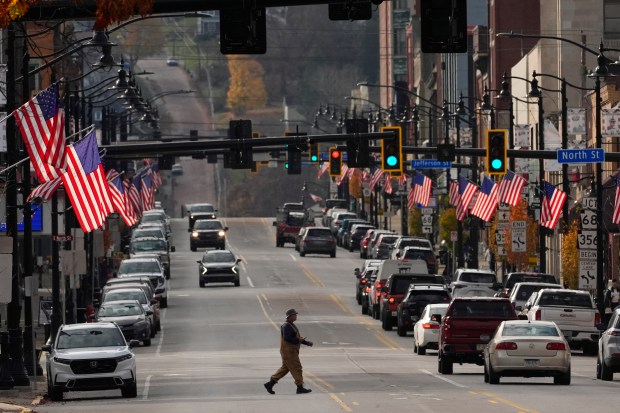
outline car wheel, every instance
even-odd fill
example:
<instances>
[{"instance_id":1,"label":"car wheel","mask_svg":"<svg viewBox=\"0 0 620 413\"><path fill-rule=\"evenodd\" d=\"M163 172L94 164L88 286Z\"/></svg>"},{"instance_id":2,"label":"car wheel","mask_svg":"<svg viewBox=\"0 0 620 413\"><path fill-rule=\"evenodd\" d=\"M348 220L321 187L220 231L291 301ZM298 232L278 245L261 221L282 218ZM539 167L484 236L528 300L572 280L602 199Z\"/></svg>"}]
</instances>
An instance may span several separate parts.
<instances>
[{"instance_id":1,"label":"car wheel","mask_svg":"<svg viewBox=\"0 0 620 413\"><path fill-rule=\"evenodd\" d=\"M167 306L167 297L163 298L162 297L160 304L161 308L167 308L168 304Z\"/></svg>"},{"instance_id":2,"label":"car wheel","mask_svg":"<svg viewBox=\"0 0 620 413\"><path fill-rule=\"evenodd\" d=\"M137 396L137 383L135 382L128 387L123 388L121 389L122 397L127 398L136 398Z\"/></svg>"},{"instance_id":3,"label":"car wheel","mask_svg":"<svg viewBox=\"0 0 620 413\"><path fill-rule=\"evenodd\" d=\"M489 382L488 373L488 371L487 366L485 361L484 368L484 382L487 383Z\"/></svg>"},{"instance_id":4,"label":"car wheel","mask_svg":"<svg viewBox=\"0 0 620 413\"><path fill-rule=\"evenodd\" d=\"M336 251L334 251L330 253L330 257L333 258L337 257L336 256Z\"/></svg>"},{"instance_id":5,"label":"car wheel","mask_svg":"<svg viewBox=\"0 0 620 413\"><path fill-rule=\"evenodd\" d=\"M197 251L197 247L193 245L190 245L190 248L192 252L196 252Z\"/></svg>"},{"instance_id":6,"label":"car wheel","mask_svg":"<svg viewBox=\"0 0 620 413\"><path fill-rule=\"evenodd\" d=\"M361 308L361 313L365 315L369 314L368 313L368 306L362 305Z\"/></svg>"},{"instance_id":7,"label":"car wheel","mask_svg":"<svg viewBox=\"0 0 620 413\"><path fill-rule=\"evenodd\" d=\"M64 396L64 392L61 388L57 388L50 384L48 386L48 393L52 401L62 401Z\"/></svg>"},{"instance_id":8,"label":"car wheel","mask_svg":"<svg viewBox=\"0 0 620 413\"><path fill-rule=\"evenodd\" d=\"M379 320L380 316L379 312L378 305L373 305L372 312L373 317L375 320Z\"/></svg>"},{"instance_id":9,"label":"car wheel","mask_svg":"<svg viewBox=\"0 0 620 413\"><path fill-rule=\"evenodd\" d=\"M303 257L306 255L305 251L300 250L299 254L302 258Z\"/></svg>"},{"instance_id":10,"label":"car wheel","mask_svg":"<svg viewBox=\"0 0 620 413\"><path fill-rule=\"evenodd\" d=\"M154 328L151 324L150 328L149 337L151 338L155 337L157 331L156 328Z\"/></svg>"},{"instance_id":11,"label":"car wheel","mask_svg":"<svg viewBox=\"0 0 620 413\"><path fill-rule=\"evenodd\" d=\"M156 327L156 331L161 331L161 321L159 320L158 319Z\"/></svg>"},{"instance_id":12,"label":"car wheel","mask_svg":"<svg viewBox=\"0 0 620 413\"><path fill-rule=\"evenodd\" d=\"M570 385L571 381L571 371L569 367L569 370L565 373L561 375L557 376L554 377L554 384L559 385Z\"/></svg>"},{"instance_id":13,"label":"car wheel","mask_svg":"<svg viewBox=\"0 0 620 413\"><path fill-rule=\"evenodd\" d=\"M425 355L426 353L426 347L424 346L418 346L417 353L419 355Z\"/></svg>"},{"instance_id":14,"label":"car wheel","mask_svg":"<svg viewBox=\"0 0 620 413\"><path fill-rule=\"evenodd\" d=\"M153 341L149 338L150 339L143 340L143 345L146 347L150 347L152 342Z\"/></svg>"},{"instance_id":15,"label":"car wheel","mask_svg":"<svg viewBox=\"0 0 620 413\"><path fill-rule=\"evenodd\" d=\"M350 246L349 246L348 250L349 248L349 252L353 252L354 250L354 248Z\"/></svg>"},{"instance_id":16,"label":"car wheel","mask_svg":"<svg viewBox=\"0 0 620 413\"><path fill-rule=\"evenodd\" d=\"M415 337L414 336L413 345L413 350L414 354L417 354L419 349L417 345Z\"/></svg>"},{"instance_id":17,"label":"car wheel","mask_svg":"<svg viewBox=\"0 0 620 413\"><path fill-rule=\"evenodd\" d=\"M387 331L391 331L392 329L392 320L390 315L384 314L382 318L382 326L383 330Z\"/></svg>"},{"instance_id":18,"label":"car wheel","mask_svg":"<svg viewBox=\"0 0 620 413\"><path fill-rule=\"evenodd\" d=\"M234 281L234 285L235 287L239 287L240 285L240 279L239 281L238 279Z\"/></svg>"},{"instance_id":19,"label":"car wheel","mask_svg":"<svg viewBox=\"0 0 620 413\"><path fill-rule=\"evenodd\" d=\"M613 379L613 372L606 366L604 361L602 358L598 358L597 363L597 372L600 377L601 380L606 381L612 381Z\"/></svg>"},{"instance_id":20,"label":"car wheel","mask_svg":"<svg viewBox=\"0 0 620 413\"><path fill-rule=\"evenodd\" d=\"M201 278L199 281L199 286L200 288L204 288L205 287L205 283Z\"/></svg>"},{"instance_id":21,"label":"car wheel","mask_svg":"<svg viewBox=\"0 0 620 413\"><path fill-rule=\"evenodd\" d=\"M495 372L494 372L492 367L489 362L489 364L487 369L488 375L488 380L489 384L499 384L500 380L500 375Z\"/></svg>"},{"instance_id":22,"label":"car wheel","mask_svg":"<svg viewBox=\"0 0 620 413\"><path fill-rule=\"evenodd\" d=\"M453 365L452 361L448 360L446 356L440 351L439 353L438 360L438 373L448 375L453 373Z\"/></svg>"},{"instance_id":23,"label":"car wheel","mask_svg":"<svg viewBox=\"0 0 620 413\"><path fill-rule=\"evenodd\" d=\"M403 337L407 336L407 328L399 322L397 325L397 335L401 337Z\"/></svg>"}]
</instances>

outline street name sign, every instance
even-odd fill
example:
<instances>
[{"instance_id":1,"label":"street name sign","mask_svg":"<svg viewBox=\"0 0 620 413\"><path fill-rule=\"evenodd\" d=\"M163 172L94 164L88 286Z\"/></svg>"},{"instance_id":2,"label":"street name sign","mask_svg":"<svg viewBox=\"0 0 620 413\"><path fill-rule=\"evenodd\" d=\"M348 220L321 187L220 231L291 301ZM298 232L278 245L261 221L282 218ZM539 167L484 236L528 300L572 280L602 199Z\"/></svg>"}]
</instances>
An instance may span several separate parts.
<instances>
[{"instance_id":1,"label":"street name sign","mask_svg":"<svg viewBox=\"0 0 620 413\"><path fill-rule=\"evenodd\" d=\"M557 162L561 164L573 164L596 163L600 163L604 162L605 158L605 154L604 149L558 149L557 152Z\"/></svg>"},{"instance_id":2,"label":"street name sign","mask_svg":"<svg viewBox=\"0 0 620 413\"><path fill-rule=\"evenodd\" d=\"M431 159L425 160L421 159L411 160L411 169L444 169L451 168L452 163L449 161L439 161Z\"/></svg>"}]
</instances>

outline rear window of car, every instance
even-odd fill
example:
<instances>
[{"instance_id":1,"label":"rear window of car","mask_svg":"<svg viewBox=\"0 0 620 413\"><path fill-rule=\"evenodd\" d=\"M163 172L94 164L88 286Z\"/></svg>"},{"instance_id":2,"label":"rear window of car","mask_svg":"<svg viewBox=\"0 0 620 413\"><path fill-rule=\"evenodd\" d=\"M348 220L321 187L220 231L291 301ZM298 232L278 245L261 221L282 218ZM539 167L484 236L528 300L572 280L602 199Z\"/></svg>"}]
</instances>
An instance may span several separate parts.
<instances>
[{"instance_id":1,"label":"rear window of car","mask_svg":"<svg viewBox=\"0 0 620 413\"><path fill-rule=\"evenodd\" d=\"M303 215L299 215L289 214L286 221L287 225L292 226L302 226L304 223L304 217Z\"/></svg>"},{"instance_id":2,"label":"rear window of car","mask_svg":"<svg viewBox=\"0 0 620 413\"><path fill-rule=\"evenodd\" d=\"M402 258L407 259L414 259L433 260L435 257L433 252L429 250L405 250L405 252Z\"/></svg>"},{"instance_id":3,"label":"rear window of car","mask_svg":"<svg viewBox=\"0 0 620 413\"><path fill-rule=\"evenodd\" d=\"M421 247L427 248L431 246L430 245L429 241L425 240L415 239L402 239L399 244L399 248L403 248L408 246Z\"/></svg>"},{"instance_id":4,"label":"rear window of car","mask_svg":"<svg viewBox=\"0 0 620 413\"><path fill-rule=\"evenodd\" d=\"M450 294L446 291L441 291L438 290L434 291L411 291L408 297L407 301L410 303L416 302L421 303L433 304L438 303L448 303L450 300Z\"/></svg>"},{"instance_id":5,"label":"rear window of car","mask_svg":"<svg viewBox=\"0 0 620 413\"><path fill-rule=\"evenodd\" d=\"M507 278L505 288L512 289L516 283L521 282L529 282L552 283L556 283L558 282L555 276L551 274L541 274L515 273L511 273Z\"/></svg>"},{"instance_id":6,"label":"rear window of car","mask_svg":"<svg viewBox=\"0 0 620 413\"><path fill-rule=\"evenodd\" d=\"M334 208L339 208L346 209L348 208L348 204L346 200L326 200L326 202L325 206L327 209Z\"/></svg>"},{"instance_id":7,"label":"rear window of car","mask_svg":"<svg viewBox=\"0 0 620 413\"><path fill-rule=\"evenodd\" d=\"M545 292L539 299L538 305L545 306L567 306L589 308L593 308L591 297L587 294L580 294L561 292Z\"/></svg>"},{"instance_id":8,"label":"rear window of car","mask_svg":"<svg viewBox=\"0 0 620 413\"><path fill-rule=\"evenodd\" d=\"M122 261L119 268L119 273L127 274L136 273L140 273L151 272L155 273L161 271L161 267L160 267L158 262L154 260L149 261Z\"/></svg>"},{"instance_id":9,"label":"rear window of car","mask_svg":"<svg viewBox=\"0 0 620 413\"><path fill-rule=\"evenodd\" d=\"M480 273L472 272L465 272L461 273L457 281L477 283L495 283L496 279L495 274Z\"/></svg>"},{"instance_id":10,"label":"rear window of car","mask_svg":"<svg viewBox=\"0 0 620 413\"><path fill-rule=\"evenodd\" d=\"M494 318L515 317L514 309L509 301L482 301L468 300L466 301L453 301L451 308L448 315L455 317L487 317Z\"/></svg>"},{"instance_id":11,"label":"rear window of car","mask_svg":"<svg viewBox=\"0 0 620 413\"><path fill-rule=\"evenodd\" d=\"M318 238L331 239L333 236L330 230L328 229L309 229L307 232L306 237L314 238Z\"/></svg>"},{"instance_id":12,"label":"rear window of car","mask_svg":"<svg viewBox=\"0 0 620 413\"><path fill-rule=\"evenodd\" d=\"M398 238L398 236L383 236L382 238L381 236L380 242L381 244L385 244L389 245L394 244L394 243Z\"/></svg>"},{"instance_id":13,"label":"rear window of car","mask_svg":"<svg viewBox=\"0 0 620 413\"><path fill-rule=\"evenodd\" d=\"M559 333L555 327L549 326L527 325L506 325L502 332L502 336L535 336L558 337Z\"/></svg>"},{"instance_id":14,"label":"rear window of car","mask_svg":"<svg viewBox=\"0 0 620 413\"><path fill-rule=\"evenodd\" d=\"M521 285L515 293L515 294L514 298L518 300L527 300L534 292L538 291L543 288L548 288L541 284L540 286L536 285Z\"/></svg>"},{"instance_id":15,"label":"rear window of car","mask_svg":"<svg viewBox=\"0 0 620 413\"><path fill-rule=\"evenodd\" d=\"M415 275L410 275L406 276L397 276L393 278L390 284L390 294L404 294L408 291L409 287L412 283L433 284L440 284L435 276Z\"/></svg>"},{"instance_id":16,"label":"rear window of car","mask_svg":"<svg viewBox=\"0 0 620 413\"><path fill-rule=\"evenodd\" d=\"M368 230L374 228L370 226L357 226L356 228L355 226L354 232L357 234L366 234Z\"/></svg>"}]
</instances>

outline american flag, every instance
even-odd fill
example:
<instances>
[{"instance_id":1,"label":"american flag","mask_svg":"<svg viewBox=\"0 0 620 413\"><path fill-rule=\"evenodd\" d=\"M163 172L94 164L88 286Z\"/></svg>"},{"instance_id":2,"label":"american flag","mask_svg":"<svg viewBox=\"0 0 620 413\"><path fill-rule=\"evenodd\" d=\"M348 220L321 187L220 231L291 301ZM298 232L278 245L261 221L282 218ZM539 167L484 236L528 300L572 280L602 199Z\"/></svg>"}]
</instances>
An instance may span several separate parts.
<instances>
[{"instance_id":1,"label":"american flag","mask_svg":"<svg viewBox=\"0 0 620 413\"><path fill-rule=\"evenodd\" d=\"M128 180L124 181L125 189L126 202L131 206L132 213L136 219L139 219L142 213L141 203L139 189L135 186L137 181L141 188L141 183L139 177L134 177L134 180Z\"/></svg>"},{"instance_id":2,"label":"american flag","mask_svg":"<svg viewBox=\"0 0 620 413\"><path fill-rule=\"evenodd\" d=\"M323 200L323 198L319 196L312 193L310 193L310 196L314 203L315 202L319 202Z\"/></svg>"},{"instance_id":3,"label":"american flag","mask_svg":"<svg viewBox=\"0 0 620 413\"><path fill-rule=\"evenodd\" d=\"M459 202L460 197L459 196L459 185L457 181L452 181L450 182L449 191L449 201L450 205L455 206L457 206Z\"/></svg>"},{"instance_id":4,"label":"american flag","mask_svg":"<svg viewBox=\"0 0 620 413\"><path fill-rule=\"evenodd\" d=\"M499 201L508 204L512 206L516 206L519 201L522 189L526 184L527 182L522 176L518 175L511 171L508 171L503 177L499 185L498 191L499 197Z\"/></svg>"},{"instance_id":5,"label":"american flag","mask_svg":"<svg viewBox=\"0 0 620 413\"><path fill-rule=\"evenodd\" d=\"M136 222L136 221L132 214L128 213L124 195L124 189L121 175L114 169L110 169L106 176L114 209L121 217L128 227L132 227Z\"/></svg>"},{"instance_id":6,"label":"american flag","mask_svg":"<svg viewBox=\"0 0 620 413\"><path fill-rule=\"evenodd\" d=\"M407 207L408 209L412 209L416 204L415 197L415 189L412 187L409 192L408 194L407 201Z\"/></svg>"},{"instance_id":7,"label":"american flag","mask_svg":"<svg viewBox=\"0 0 620 413\"><path fill-rule=\"evenodd\" d=\"M371 177L370 181L369 186L370 191L374 191L374 190L376 186L381 180L383 176L383 171L379 168L377 168Z\"/></svg>"},{"instance_id":8,"label":"american flag","mask_svg":"<svg viewBox=\"0 0 620 413\"><path fill-rule=\"evenodd\" d=\"M67 172L61 176L64 186L73 206L76 215L82 229L85 233L90 232L104 225L106 217L114 211L103 167L100 158L94 130L83 139L67 148Z\"/></svg>"},{"instance_id":9,"label":"american flag","mask_svg":"<svg viewBox=\"0 0 620 413\"><path fill-rule=\"evenodd\" d=\"M336 184L339 186L343 183L344 179L349 176L348 175L349 169L347 165L342 165L341 174L341 175L336 178Z\"/></svg>"},{"instance_id":10,"label":"american flag","mask_svg":"<svg viewBox=\"0 0 620 413\"><path fill-rule=\"evenodd\" d=\"M14 112L16 121L19 127L32 164L37 174L38 180L43 183L59 177L63 174L67 166L65 137L64 116L63 111L60 106L58 83L55 83L37 95Z\"/></svg>"},{"instance_id":11,"label":"american flag","mask_svg":"<svg viewBox=\"0 0 620 413\"><path fill-rule=\"evenodd\" d=\"M477 216L484 221L489 222L498 205L498 185L487 177L485 177L479 193L470 214Z\"/></svg>"},{"instance_id":12,"label":"american flag","mask_svg":"<svg viewBox=\"0 0 620 413\"><path fill-rule=\"evenodd\" d=\"M385 173L385 177L384 192L387 194L392 194L393 191L392 182L391 176L389 172L387 172Z\"/></svg>"},{"instance_id":13,"label":"american flag","mask_svg":"<svg viewBox=\"0 0 620 413\"><path fill-rule=\"evenodd\" d=\"M616 191L615 200L612 218L612 222L615 224L620 224L620 179L616 178Z\"/></svg>"},{"instance_id":14,"label":"american flag","mask_svg":"<svg viewBox=\"0 0 620 413\"><path fill-rule=\"evenodd\" d=\"M432 187L431 179L416 171L413 181L414 194L415 202L425 207L429 205Z\"/></svg>"},{"instance_id":15,"label":"american flag","mask_svg":"<svg viewBox=\"0 0 620 413\"><path fill-rule=\"evenodd\" d=\"M567 197L567 194L558 189L553 185L543 180L544 192L542 202L542 208L540 224L554 230L557 224L565 201Z\"/></svg>"},{"instance_id":16,"label":"american flag","mask_svg":"<svg viewBox=\"0 0 620 413\"><path fill-rule=\"evenodd\" d=\"M364 182L368 181L370 178L370 174L368 170L369 169L364 168L362 171L361 177L361 181Z\"/></svg>"},{"instance_id":17,"label":"american flag","mask_svg":"<svg viewBox=\"0 0 620 413\"><path fill-rule=\"evenodd\" d=\"M459 221L463 220L467 214L469 205L471 201L478 189L477 186L472 183L463 177L459 177L459 191L458 189L459 197L459 201L457 205L456 214Z\"/></svg>"},{"instance_id":18,"label":"american flag","mask_svg":"<svg viewBox=\"0 0 620 413\"><path fill-rule=\"evenodd\" d=\"M26 202L36 198L40 198L45 201L49 201L54 193L62 182L61 176L50 181L45 182L35 188L29 195L26 200Z\"/></svg>"},{"instance_id":19,"label":"american flag","mask_svg":"<svg viewBox=\"0 0 620 413\"><path fill-rule=\"evenodd\" d=\"M317 178L319 178L328 170L329 166L329 162L323 162L320 168L319 167Z\"/></svg>"},{"instance_id":20,"label":"american flag","mask_svg":"<svg viewBox=\"0 0 620 413\"><path fill-rule=\"evenodd\" d=\"M398 179L398 183L404 188L406 188L407 179L407 175L403 173Z\"/></svg>"},{"instance_id":21,"label":"american flag","mask_svg":"<svg viewBox=\"0 0 620 413\"><path fill-rule=\"evenodd\" d=\"M356 168L348 168L347 166L347 176L349 179L352 178L358 169Z\"/></svg>"},{"instance_id":22,"label":"american flag","mask_svg":"<svg viewBox=\"0 0 620 413\"><path fill-rule=\"evenodd\" d=\"M140 193L141 194L142 206L143 210L148 210L153 209L155 205L154 202L154 191L152 179L151 174L147 173L143 173L141 177L142 185L142 189Z\"/></svg>"},{"instance_id":23,"label":"american flag","mask_svg":"<svg viewBox=\"0 0 620 413\"><path fill-rule=\"evenodd\" d=\"M153 163L151 166L152 176L154 188L157 189L162 186L162 179L159 171L159 167L158 163Z\"/></svg>"}]
</instances>

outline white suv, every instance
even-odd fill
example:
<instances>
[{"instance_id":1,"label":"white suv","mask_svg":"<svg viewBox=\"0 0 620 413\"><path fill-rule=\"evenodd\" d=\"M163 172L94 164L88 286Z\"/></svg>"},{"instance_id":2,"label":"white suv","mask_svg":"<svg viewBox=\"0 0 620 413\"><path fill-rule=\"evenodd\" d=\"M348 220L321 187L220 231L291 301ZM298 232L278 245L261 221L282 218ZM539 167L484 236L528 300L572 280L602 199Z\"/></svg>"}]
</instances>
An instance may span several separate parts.
<instances>
[{"instance_id":1,"label":"white suv","mask_svg":"<svg viewBox=\"0 0 620 413\"><path fill-rule=\"evenodd\" d=\"M117 273L118 278L133 277L148 277L151 283L155 293L155 297L160 303L161 308L167 308L167 283L164 274L164 270L160 259L153 257L137 257L122 260Z\"/></svg>"},{"instance_id":2,"label":"white suv","mask_svg":"<svg viewBox=\"0 0 620 413\"><path fill-rule=\"evenodd\" d=\"M120 389L123 397L134 399L137 395L137 381L135 356L131 350L134 346L139 345L139 341L133 340L127 343L120 328L114 322L99 322L79 324L63 325L59 328L54 344L45 344L42 350L47 352L46 368L47 372L48 394L53 401L61 401L65 391L86 391L116 389Z\"/></svg>"}]
</instances>

